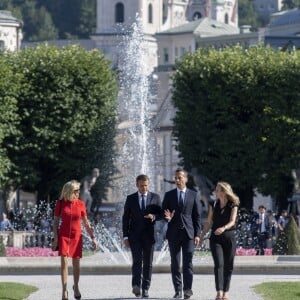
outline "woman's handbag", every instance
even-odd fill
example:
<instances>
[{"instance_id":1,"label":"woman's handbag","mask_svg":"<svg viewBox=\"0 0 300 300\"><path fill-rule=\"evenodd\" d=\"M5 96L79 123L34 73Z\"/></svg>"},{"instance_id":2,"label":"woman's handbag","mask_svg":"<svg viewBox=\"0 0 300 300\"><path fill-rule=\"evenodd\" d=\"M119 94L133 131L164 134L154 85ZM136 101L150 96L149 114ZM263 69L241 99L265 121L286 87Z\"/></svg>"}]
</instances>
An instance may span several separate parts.
<instances>
[{"instance_id":1,"label":"woman's handbag","mask_svg":"<svg viewBox=\"0 0 300 300\"><path fill-rule=\"evenodd\" d=\"M61 218L61 204L62 206L61 201L60 199L60 204L59 215ZM59 251L59 245L57 242L57 245L54 251ZM59 230L57 228L57 235L59 241L59 237L58 234ZM52 244L54 240L54 239L53 237L52 240Z\"/></svg>"}]
</instances>

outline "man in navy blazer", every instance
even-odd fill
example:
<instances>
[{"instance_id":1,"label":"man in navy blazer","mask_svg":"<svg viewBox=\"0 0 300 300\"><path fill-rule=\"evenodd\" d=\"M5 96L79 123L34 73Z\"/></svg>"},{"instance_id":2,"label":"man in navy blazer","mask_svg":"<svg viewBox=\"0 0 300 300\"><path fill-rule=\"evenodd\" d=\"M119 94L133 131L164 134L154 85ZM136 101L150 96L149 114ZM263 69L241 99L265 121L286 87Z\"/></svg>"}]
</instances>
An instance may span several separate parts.
<instances>
[{"instance_id":1,"label":"man in navy blazer","mask_svg":"<svg viewBox=\"0 0 300 300\"><path fill-rule=\"evenodd\" d=\"M187 188L186 185L188 179L186 171L182 169L177 169L175 175L175 181L177 188L167 192L165 194L162 206L164 213L165 219L168 223L168 226L166 236L169 245L171 260L171 269L173 285L175 290L175 294L173 298L182 298L182 288L184 295L184 299L189 299L193 294L192 290L193 274L193 267L192 262L194 249L195 245L199 247L201 228L201 216L200 201L197 192ZM181 251L182 253L183 286L180 270L180 263Z\"/></svg>"},{"instance_id":2,"label":"man in navy blazer","mask_svg":"<svg viewBox=\"0 0 300 300\"><path fill-rule=\"evenodd\" d=\"M152 264L155 240L154 233L154 229L155 221L161 219L162 216L160 196L155 193L149 192L149 179L147 175L140 174L136 179L136 184L138 191L132 194L127 196L125 203L122 223L124 243L126 247L130 247L132 255L132 291L138 298L141 294L141 287L142 289L142 298L148 298L149 296L148 291L150 287L152 272Z\"/></svg>"}]
</instances>

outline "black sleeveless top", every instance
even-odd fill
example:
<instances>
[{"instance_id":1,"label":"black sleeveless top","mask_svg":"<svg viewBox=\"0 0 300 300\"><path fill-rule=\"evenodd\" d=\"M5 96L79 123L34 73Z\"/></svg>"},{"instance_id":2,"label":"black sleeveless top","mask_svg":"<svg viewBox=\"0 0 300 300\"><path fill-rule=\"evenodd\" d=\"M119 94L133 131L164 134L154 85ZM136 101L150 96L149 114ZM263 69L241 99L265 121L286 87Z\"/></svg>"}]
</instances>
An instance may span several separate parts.
<instances>
[{"instance_id":1,"label":"black sleeveless top","mask_svg":"<svg viewBox=\"0 0 300 300\"><path fill-rule=\"evenodd\" d=\"M212 228L211 228L213 233L217 228L225 226L230 220L231 214L231 212L234 207L238 207L239 206L230 201L229 200L223 209L222 208L221 210L219 198L215 201L210 203L211 207L212 207L213 213L212 222L213 220ZM237 229L235 225L230 228L227 229L227 231L233 230Z\"/></svg>"}]
</instances>

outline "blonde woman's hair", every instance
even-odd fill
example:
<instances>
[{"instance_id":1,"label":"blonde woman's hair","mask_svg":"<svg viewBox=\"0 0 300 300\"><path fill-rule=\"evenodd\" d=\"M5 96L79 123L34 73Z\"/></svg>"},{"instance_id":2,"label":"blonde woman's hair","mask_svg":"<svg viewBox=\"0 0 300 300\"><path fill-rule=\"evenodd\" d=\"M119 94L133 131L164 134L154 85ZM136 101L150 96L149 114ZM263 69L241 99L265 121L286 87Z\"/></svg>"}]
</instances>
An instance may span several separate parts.
<instances>
[{"instance_id":1,"label":"blonde woman's hair","mask_svg":"<svg viewBox=\"0 0 300 300\"><path fill-rule=\"evenodd\" d=\"M79 190L80 188L80 184L79 182L75 180L68 181L70 182L65 183L62 189L60 197L60 200L64 199L65 200L71 200L73 198L73 194L75 190Z\"/></svg>"},{"instance_id":2,"label":"blonde woman's hair","mask_svg":"<svg viewBox=\"0 0 300 300\"><path fill-rule=\"evenodd\" d=\"M218 182L217 184L225 194L228 200L229 200L235 204L235 205L239 205L240 202L238 196L233 192L232 188L229 183L225 182Z\"/></svg>"}]
</instances>

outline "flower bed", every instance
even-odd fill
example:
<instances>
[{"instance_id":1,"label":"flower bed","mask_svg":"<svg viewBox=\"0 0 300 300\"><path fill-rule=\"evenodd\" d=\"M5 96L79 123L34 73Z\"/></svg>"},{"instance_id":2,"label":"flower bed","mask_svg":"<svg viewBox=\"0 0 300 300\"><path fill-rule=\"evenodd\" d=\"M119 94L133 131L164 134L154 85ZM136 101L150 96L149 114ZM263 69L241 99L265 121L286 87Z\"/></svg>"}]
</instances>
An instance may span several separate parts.
<instances>
[{"instance_id":1,"label":"flower bed","mask_svg":"<svg viewBox=\"0 0 300 300\"><path fill-rule=\"evenodd\" d=\"M24 249L15 247L6 247L6 256L9 257L42 257L57 256L58 254L58 252L53 252L51 248L43 248L39 247L25 248Z\"/></svg>"},{"instance_id":2,"label":"flower bed","mask_svg":"<svg viewBox=\"0 0 300 300\"><path fill-rule=\"evenodd\" d=\"M252 256L256 255L256 252L257 250L253 248L250 249L238 248L236 250L236 255L239 256ZM265 255L272 255L272 248L266 248L265 251Z\"/></svg>"}]
</instances>

